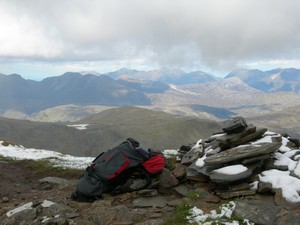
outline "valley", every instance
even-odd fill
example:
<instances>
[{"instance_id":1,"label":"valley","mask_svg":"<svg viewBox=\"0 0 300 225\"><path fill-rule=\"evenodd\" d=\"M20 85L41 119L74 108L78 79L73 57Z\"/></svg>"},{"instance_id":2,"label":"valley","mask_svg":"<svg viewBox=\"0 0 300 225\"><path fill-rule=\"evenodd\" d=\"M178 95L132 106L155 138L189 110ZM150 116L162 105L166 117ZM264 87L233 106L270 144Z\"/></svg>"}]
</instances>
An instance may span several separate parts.
<instances>
[{"instance_id":1,"label":"valley","mask_svg":"<svg viewBox=\"0 0 300 225\"><path fill-rule=\"evenodd\" d=\"M1 138L28 147L42 148L82 156L93 156L99 152L99 146L105 150L127 137L134 137L138 139L148 147L161 149L172 148L179 148L182 143L190 144L216 131L221 125L222 121L234 116L243 116L250 122L279 133L287 133L296 139L300 137L299 121L300 117L300 96L296 88L286 91L271 89L262 89L262 81L269 82L267 86L273 85L275 87L291 83L290 81L300 70L294 69L289 80L287 76L291 74L291 70L275 70L277 79L269 80L275 75L270 71L243 71L239 74L237 70L223 79L219 79L212 75L200 72L188 73L179 70L143 71L123 70L105 74L95 74L66 73L61 76L47 78L40 82L23 79L20 75L0 75L2 91L0 101L1 124L0 133ZM80 130L67 126L74 124L89 124L86 130ZM293 87L298 87L296 78L293 82ZM265 79L257 83L259 76ZM283 74L288 74L281 77L279 71Z\"/></svg>"}]
</instances>

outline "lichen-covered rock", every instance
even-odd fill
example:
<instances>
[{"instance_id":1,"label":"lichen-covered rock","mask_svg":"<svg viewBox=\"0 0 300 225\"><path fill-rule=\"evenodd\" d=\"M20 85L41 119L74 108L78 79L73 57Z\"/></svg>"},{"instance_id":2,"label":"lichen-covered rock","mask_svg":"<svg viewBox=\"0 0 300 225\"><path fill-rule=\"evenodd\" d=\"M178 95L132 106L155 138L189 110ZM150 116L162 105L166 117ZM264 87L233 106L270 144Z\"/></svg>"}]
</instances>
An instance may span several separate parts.
<instances>
[{"instance_id":1,"label":"lichen-covered rock","mask_svg":"<svg viewBox=\"0 0 300 225\"><path fill-rule=\"evenodd\" d=\"M208 157L204 160L206 165L210 165L223 164L243 159L253 157L258 157L256 156L267 154L276 151L281 145L281 143L260 143L262 144L250 145L240 146L223 151L215 155Z\"/></svg>"}]
</instances>

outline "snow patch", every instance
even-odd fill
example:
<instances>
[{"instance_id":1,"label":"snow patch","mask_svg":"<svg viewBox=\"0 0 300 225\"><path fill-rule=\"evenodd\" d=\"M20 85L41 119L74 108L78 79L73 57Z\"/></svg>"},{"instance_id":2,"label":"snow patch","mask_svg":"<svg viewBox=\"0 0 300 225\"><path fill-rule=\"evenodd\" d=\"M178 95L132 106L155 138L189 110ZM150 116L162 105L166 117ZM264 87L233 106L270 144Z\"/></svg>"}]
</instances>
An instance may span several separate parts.
<instances>
[{"instance_id":1,"label":"snow patch","mask_svg":"<svg viewBox=\"0 0 300 225\"><path fill-rule=\"evenodd\" d=\"M217 213L215 209L209 212L211 213L206 214L200 209L196 207L191 208L189 212L190 214L187 218L189 223L197 224L202 225L200 224L210 225L215 224L215 220L220 219L222 218L224 223L221 224L232 225L238 225L239 223L240 222L234 220L230 222L225 222L225 220L230 220L233 212L236 206L236 204L234 201L230 201L229 203L221 205L219 209L220 209L220 213ZM250 225L254 225L254 223L252 223L248 220L244 220L242 224Z\"/></svg>"},{"instance_id":2,"label":"snow patch","mask_svg":"<svg viewBox=\"0 0 300 225\"><path fill-rule=\"evenodd\" d=\"M90 165L91 163L94 159L94 157L77 157L48 150L29 148L25 148L22 146L16 146L12 145L4 146L1 144L4 142L1 142L0 149L0 155L3 155L1 156L20 160L38 160L47 159L55 165L53 166L59 166L65 168L72 168L83 169Z\"/></svg>"},{"instance_id":3,"label":"snow patch","mask_svg":"<svg viewBox=\"0 0 300 225\"><path fill-rule=\"evenodd\" d=\"M240 164L236 164L238 165L234 165L223 167L219 169L214 170L214 172L216 172L220 174L233 175L239 174L244 172L248 170L248 168Z\"/></svg>"},{"instance_id":4,"label":"snow patch","mask_svg":"<svg viewBox=\"0 0 300 225\"><path fill-rule=\"evenodd\" d=\"M259 177L260 181L264 182L269 183L271 184L273 189L282 189L282 196L290 202L294 202L295 203L300 202L300 195L299 197L300 189L300 180L294 177L290 176L290 171L282 171L274 169L262 172L260 176Z\"/></svg>"},{"instance_id":5,"label":"snow patch","mask_svg":"<svg viewBox=\"0 0 300 225\"><path fill-rule=\"evenodd\" d=\"M70 125L66 125L69 127L73 127L79 130L83 130L88 129L86 128L90 125L88 124L74 124Z\"/></svg>"}]
</instances>

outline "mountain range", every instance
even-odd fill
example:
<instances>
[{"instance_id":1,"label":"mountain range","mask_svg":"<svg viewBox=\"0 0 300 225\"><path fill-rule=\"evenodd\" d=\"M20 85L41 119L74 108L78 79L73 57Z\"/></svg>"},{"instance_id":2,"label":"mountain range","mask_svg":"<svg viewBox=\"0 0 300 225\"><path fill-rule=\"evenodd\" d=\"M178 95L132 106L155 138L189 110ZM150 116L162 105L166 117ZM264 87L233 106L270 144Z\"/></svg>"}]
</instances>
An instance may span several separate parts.
<instances>
[{"instance_id":1,"label":"mountain range","mask_svg":"<svg viewBox=\"0 0 300 225\"><path fill-rule=\"evenodd\" d=\"M191 72L187 73L181 70L172 70L164 68L160 70L142 71L124 69L104 74L100 74L78 73L68 72L60 76L46 78L40 81L27 80L16 74L8 75L0 74L0 86L1 90L0 95L0 115L9 116L9 112L17 112L29 115L35 114L46 109L59 106L72 104L84 106L92 105L111 106L120 106L124 105L133 106L138 106L159 107L164 104L168 105L170 104L165 102L165 98L174 98L173 103L179 105L180 102L202 106L206 106L219 108L240 107L241 103L246 103L248 106L253 104L253 97L264 98L272 93L276 93L281 92L282 96L294 95L293 100L300 90L300 69L277 69L264 72L259 70L237 70L230 73L223 79L218 78L213 75L200 71ZM205 107L197 107L193 106L192 108L200 109L205 109ZM221 104L218 99L222 100Z\"/></svg>"},{"instance_id":2,"label":"mountain range","mask_svg":"<svg viewBox=\"0 0 300 225\"><path fill-rule=\"evenodd\" d=\"M160 148L177 147L185 141L192 142L205 135L205 129L209 130L210 135L220 121L238 115L242 116L252 123L258 124L280 133L285 132L296 138L300 138L300 97L299 93L300 81L300 69L276 69L264 72L259 70L236 70L230 73L224 78L219 78L213 75L199 71L187 73L181 70L172 70L164 68L160 70L144 71L124 69L104 74L89 72L74 73L68 72L60 76L46 78L41 81L27 80L16 74L8 75L0 74L0 116L2 116L0 126L0 137L28 147L44 148L77 155L93 155L98 151L97 147L102 146L105 150L130 135L137 137L148 146ZM81 131L65 125L79 123L91 124L87 130Z\"/></svg>"},{"instance_id":3,"label":"mountain range","mask_svg":"<svg viewBox=\"0 0 300 225\"><path fill-rule=\"evenodd\" d=\"M300 70L293 68L289 68L287 69L276 69L264 72L260 70L255 69L251 70L242 69L233 71L226 76L226 78L234 77L238 77L250 86L256 89L267 92L290 91L300 93Z\"/></svg>"},{"instance_id":4,"label":"mountain range","mask_svg":"<svg viewBox=\"0 0 300 225\"><path fill-rule=\"evenodd\" d=\"M92 104L105 105L145 105L150 104L150 100L141 92L132 88L127 87L122 83L104 75L98 76L89 74L84 76L79 73L66 73L61 76L47 78L39 82L30 80L25 80L19 75L0 75L0 97L1 111L8 110L14 110L23 112L29 114L48 108L56 106L75 103L76 104L88 105ZM151 83L147 88L151 89Z\"/></svg>"}]
</instances>

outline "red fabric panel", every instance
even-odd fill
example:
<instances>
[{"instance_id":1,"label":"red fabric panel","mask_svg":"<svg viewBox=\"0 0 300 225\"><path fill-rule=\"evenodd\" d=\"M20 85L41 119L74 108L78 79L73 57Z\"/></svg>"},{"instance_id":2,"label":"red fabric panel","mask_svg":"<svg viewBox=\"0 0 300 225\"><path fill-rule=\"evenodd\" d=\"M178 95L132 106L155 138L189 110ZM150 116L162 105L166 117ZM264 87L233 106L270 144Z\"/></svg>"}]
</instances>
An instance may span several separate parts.
<instances>
[{"instance_id":1,"label":"red fabric panel","mask_svg":"<svg viewBox=\"0 0 300 225\"><path fill-rule=\"evenodd\" d=\"M151 174L156 174L162 171L166 164L166 161L164 156L160 154L159 154L152 157L146 161L142 164L146 171Z\"/></svg>"}]
</instances>

